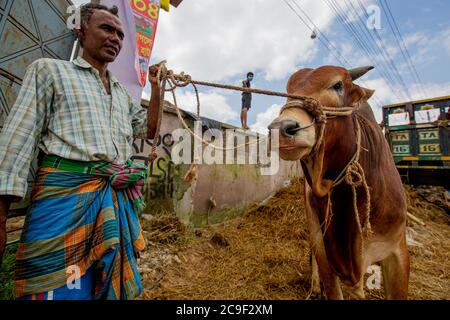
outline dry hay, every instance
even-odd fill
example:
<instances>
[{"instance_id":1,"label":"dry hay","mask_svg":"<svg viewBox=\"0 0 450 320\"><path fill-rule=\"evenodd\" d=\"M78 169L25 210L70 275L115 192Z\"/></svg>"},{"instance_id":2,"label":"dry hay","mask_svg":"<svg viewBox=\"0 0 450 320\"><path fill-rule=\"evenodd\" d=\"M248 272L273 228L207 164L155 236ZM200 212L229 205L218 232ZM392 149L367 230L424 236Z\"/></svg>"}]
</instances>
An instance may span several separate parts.
<instances>
[{"instance_id":1,"label":"dry hay","mask_svg":"<svg viewBox=\"0 0 450 320\"><path fill-rule=\"evenodd\" d=\"M412 220L408 220L408 235L413 238L415 244L409 246L411 268L409 297L412 299L450 299L450 217L446 212L446 208L429 202L421 196L411 186L405 186L405 188L408 204L408 211L415 216L425 222L424 226Z\"/></svg>"},{"instance_id":2,"label":"dry hay","mask_svg":"<svg viewBox=\"0 0 450 320\"><path fill-rule=\"evenodd\" d=\"M144 232L145 237L148 242L153 243L168 244L176 242L182 238L185 234L186 228L179 219L171 214L163 214L151 218L150 220L143 220L142 227L145 231Z\"/></svg>"},{"instance_id":3,"label":"dry hay","mask_svg":"<svg viewBox=\"0 0 450 320\"><path fill-rule=\"evenodd\" d=\"M150 232L153 239L146 254L151 257L142 259L147 272L143 272L144 299L311 299L309 256L310 252L303 198L303 183L301 179L297 179L288 187L282 190L264 204L250 208L244 216L201 230L177 230L178 240L165 245L155 239L165 238L158 235L157 223L152 224L153 228ZM427 224L423 226L412 221L408 222L408 235L413 246L410 246L411 260L410 299L450 299L449 263L450 243L450 222L445 210L436 205L427 202L410 187L406 187L409 211ZM367 299L381 299L385 296L382 290L366 290Z\"/></svg>"},{"instance_id":4,"label":"dry hay","mask_svg":"<svg viewBox=\"0 0 450 320\"><path fill-rule=\"evenodd\" d=\"M197 239L186 248L181 248L177 254L183 263L167 265L166 275L157 287L147 290L144 283L144 299L302 299L308 295L309 281L306 275L309 268L309 250L303 201L303 187L301 181L295 181L291 187L279 192L264 205L251 207L244 217L235 219L203 230L201 237Z\"/></svg>"}]
</instances>

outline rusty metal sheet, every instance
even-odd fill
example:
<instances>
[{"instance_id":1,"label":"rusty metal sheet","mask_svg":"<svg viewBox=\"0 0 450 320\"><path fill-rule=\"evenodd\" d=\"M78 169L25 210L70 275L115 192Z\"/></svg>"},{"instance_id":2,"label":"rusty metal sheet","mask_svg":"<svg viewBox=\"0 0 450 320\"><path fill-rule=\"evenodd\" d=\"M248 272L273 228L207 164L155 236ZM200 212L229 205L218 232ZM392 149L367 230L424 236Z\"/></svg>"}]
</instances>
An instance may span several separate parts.
<instances>
[{"instance_id":1,"label":"rusty metal sheet","mask_svg":"<svg viewBox=\"0 0 450 320\"><path fill-rule=\"evenodd\" d=\"M5 13L0 20L0 40L2 44L0 48L0 68L20 79L23 77L26 66L33 61L39 58L46 56L63 59L69 59L74 38L73 33L66 26L66 22L64 17L67 6L72 5L71 1L63 0L43 0L37 1L23 0L21 1L13 1L3 2Z\"/></svg>"},{"instance_id":2,"label":"rusty metal sheet","mask_svg":"<svg viewBox=\"0 0 450 320\"><path fill-rule=\"evenodd\" d=\"M6 0L0 0L0 9L4 9L8 1Z\"/></svg>"}]
</instances>

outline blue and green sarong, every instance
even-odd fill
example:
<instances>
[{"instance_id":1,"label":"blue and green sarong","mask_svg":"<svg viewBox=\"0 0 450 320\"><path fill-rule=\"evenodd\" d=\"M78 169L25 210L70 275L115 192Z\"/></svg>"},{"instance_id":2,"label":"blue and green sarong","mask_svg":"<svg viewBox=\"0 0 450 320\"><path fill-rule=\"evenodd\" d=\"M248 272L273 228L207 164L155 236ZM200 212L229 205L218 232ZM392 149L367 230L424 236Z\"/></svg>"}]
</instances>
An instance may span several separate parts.
<instances>
[{"instance_id":1,"label":"blue and green sarong","mask_svg":"<svg viewBox=\"0 0 450 320\"><path fill-rule=\"evenodd\" d=\"M145 205L142 194L137 187L143 186L147 175L147 168L143 165L129 160L122 166L105 162L81 162L69 160L54 156L45 156L37 175L32 191L31 202L17 253L15 283L17 298L27 299L46 298L50 295L56 299L133 299L140 295L142 291L136 259L139 251L144 250L145 244L138 216ZM74 273L81 278L79 282L80 292L73 291Z\"/></svg>"}]
</instances>

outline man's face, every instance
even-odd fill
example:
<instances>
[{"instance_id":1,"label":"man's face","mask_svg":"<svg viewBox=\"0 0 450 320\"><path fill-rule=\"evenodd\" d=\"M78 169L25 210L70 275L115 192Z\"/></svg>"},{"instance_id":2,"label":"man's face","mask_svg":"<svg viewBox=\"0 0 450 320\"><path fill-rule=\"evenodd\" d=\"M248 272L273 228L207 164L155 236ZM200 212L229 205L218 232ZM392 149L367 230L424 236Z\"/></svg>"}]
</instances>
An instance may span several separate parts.
<instances>
[{"instance_id":1,"label":"man's face","mask_svg":"<svg viewBox=\"0 0 450 320\"><path fill-rule=\"evenodd\" d=\"M118 17L104 10L95 10L90 19L86 27L83 28L80 33L81 40L83 43L83 48L88 55L99 62L104 63L111 63L116 59L123 45L124 33L121 23Z\"/></svg>"}]
</instances>

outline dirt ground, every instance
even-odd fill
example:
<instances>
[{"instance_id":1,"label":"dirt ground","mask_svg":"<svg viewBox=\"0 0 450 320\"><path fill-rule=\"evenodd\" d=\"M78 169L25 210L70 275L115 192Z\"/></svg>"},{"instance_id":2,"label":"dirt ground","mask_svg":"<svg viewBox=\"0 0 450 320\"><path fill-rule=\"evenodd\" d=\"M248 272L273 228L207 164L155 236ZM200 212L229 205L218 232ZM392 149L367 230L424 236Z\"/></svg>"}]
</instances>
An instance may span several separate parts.
<instances>
[{"instance_id":1,"label":"dirt ground","mask_svg":"<svg viewBox=\"0 0 450 320\"><path fill-rule=\"evenodd\" d=\"M310 293L309 245L307 239L307 228L304 209L302 180L296 180L290 186L282 190L267 202L248 209L244 216L201 230L186 229L176 218L169 215L154 217L143 222L145 236L148 242L147 250L141 256L140 265L144 289L142 299L318 299ZM450 220L447 192L438 188L432 192L439 201L431 200L428 192L421 192L430 188L417 189L406 185L405 189L408 199L409 211L416 219L408 221L408 239L411 262L411 269L409 299L450 299ZM366 290L367 299L384 299L383 289Z\"/></svg>"},{"instance_id":2,"label":"dirt ground","mask_svg":"<svg viewBox=\"0 0 450 320\"><path fill-rule=\"evenodd\" d=\"M311 295L310 288L309 246L303 199L303 182L297 179L288 187L280 191L270 200L248 209L242 217L203 229L188 229L173 215L154 216L143 215L142 223L148 248L141 255L139 263L144 289L141 299L316 299L321 297ZM410 251L411 269L409 297L413 299L450 299L450 201L448 192L442 188L405 186L408 203L408 210L415 218L408 221L407 237ZM15 247L9 247L0 271L1 299L12 299L15 252ZM23 218L8 219L8 241L18 239ZM383 290L365 290L369 299L384 299Z\"/></svg>"}]
</instances>

